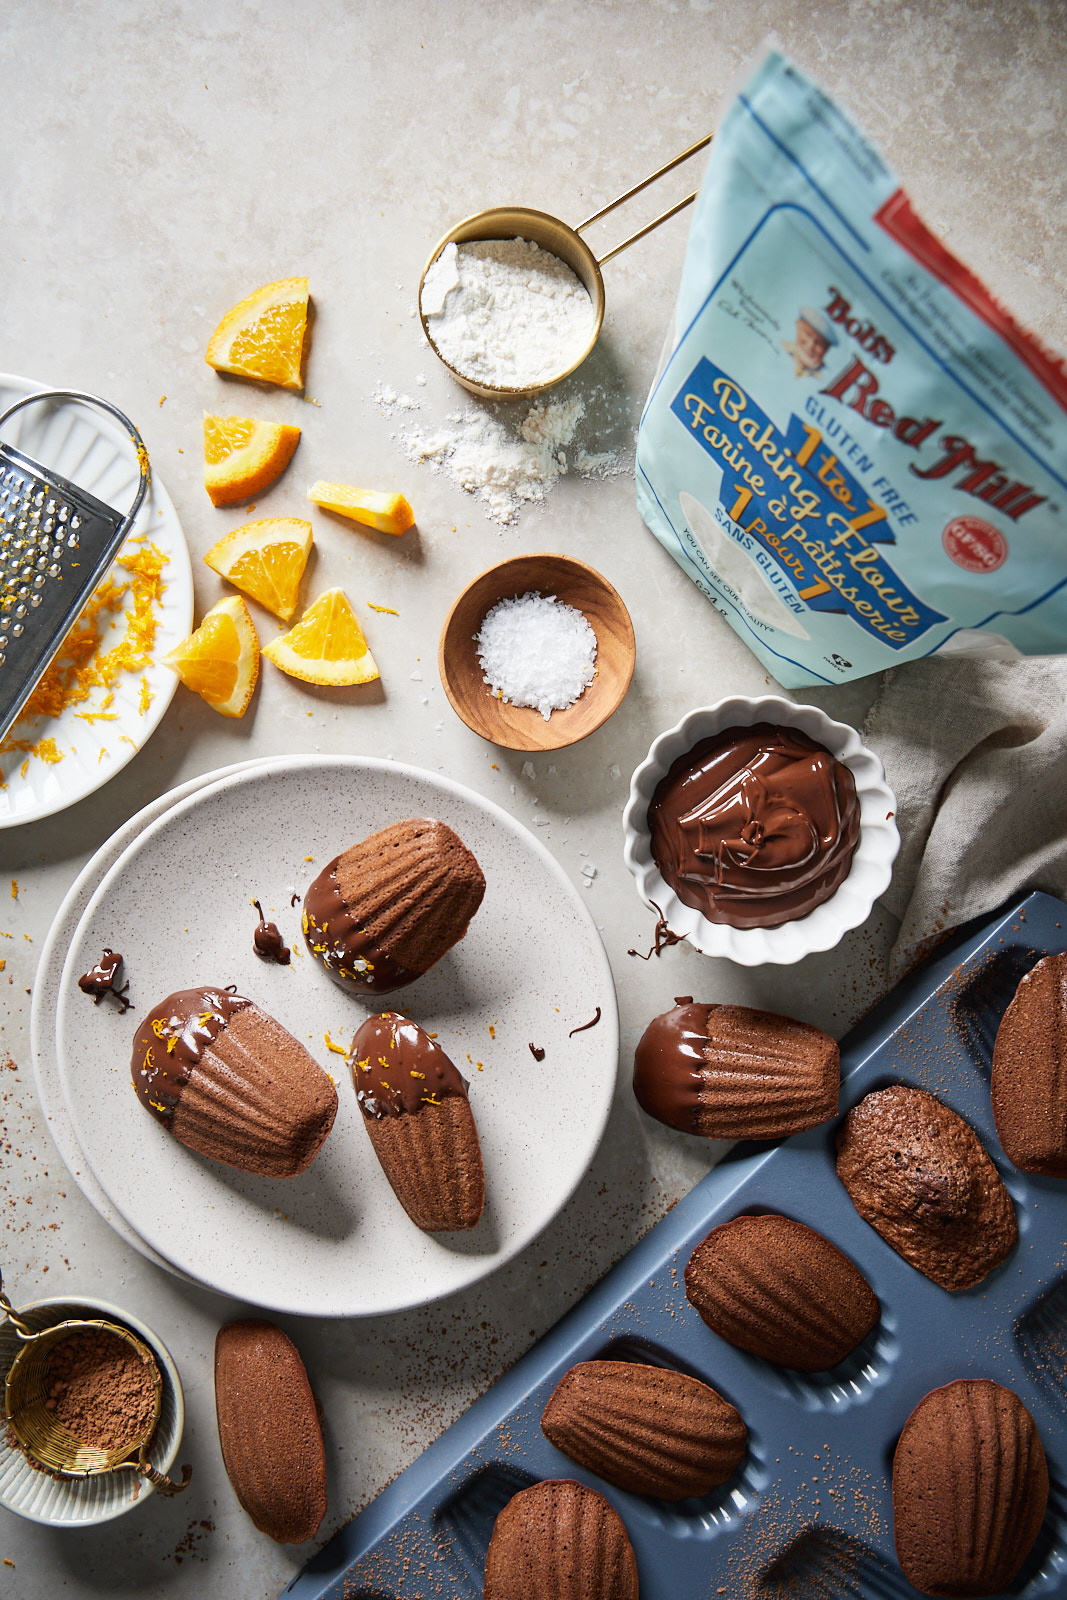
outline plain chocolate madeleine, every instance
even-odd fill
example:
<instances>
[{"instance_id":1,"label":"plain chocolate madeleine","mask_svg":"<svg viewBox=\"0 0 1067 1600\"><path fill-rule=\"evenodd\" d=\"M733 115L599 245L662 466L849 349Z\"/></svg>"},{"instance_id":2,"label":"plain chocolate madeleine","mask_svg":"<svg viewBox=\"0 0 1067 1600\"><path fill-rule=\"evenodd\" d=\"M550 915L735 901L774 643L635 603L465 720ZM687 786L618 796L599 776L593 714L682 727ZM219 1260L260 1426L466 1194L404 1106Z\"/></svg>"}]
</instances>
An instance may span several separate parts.
<instances>
[{"instance_id":1,"label":"plain chocolate madeleine","mask_svg":"<svg viewBox=\"0 0 1067 1600\"><path fill-rule=\"evenodd\" d=\"M358 1103L376 1155L394 1191L416 1226L429 1233L475 1228L483 1211L485 1192L483 1167L477 1130L467 1097L467 1084L441 1046L409 1018L389 1010L369 1017L356 1033L349 1058Z\"/></svg>"},{"instance_id":2,"label":"plain chocolate madeleine","mask_svg":"<svg viewBox=\"0 0 1067 1600\"><path fill-rule=\"evenodd\" d=\"M215 1345L215 1393L219 1436L225 1467L240 1504L258 1529L280 1543L302 1543L316 1533L327 1508L325 1453L317 1408L300 1355L286 1335L270 1322L248 1318L220 1328Z\"/></svg>"},{"instance_id":3,"label":"plain chocolate madeleine","mask_svg":"<svg viewBox=\"0 0 1067 1600\"><path fill-rule=\"evenodd\" d=\"M870 1093L850 1111L837 1136L837 1171L860 1215L911 1265L944 1288L954 1291L972 1287L1005 1259L1017 1243L1018 1231L1013 1204L988 1154L969 1125L951 1109L925 1091L901 1085Z\"/></svg>"},{"instance_id":4,"label":"plain chocolate madeleine","mask_svg":"<svg viewBox=\"0 0 1067 1600\"><path fill-rule=\"evenodd\" d=\"M781 1366L805 1372L827 1371L845 1358L866 1336L879 1320L879 1302L863 1275L839 1249L817 1231L783 1215L741 1216L712 1230L692 1254L685 1270L686 1295L707 1325L728 1343Z\"/></svg>"},{"instance_id":5,"label":"plain chocolate madeleine","mask_svg":"<svg viewBox=\"0 0 1067 1600\"><path fill-rule=\"evenodd\" d=\"M689 1496L703 1496L732 1476L747 1452L747 1429L738 1410L705 1383L677 1371L627 1361L597 1360L576 1364L562 1377L542 1415L542 1430L551 1443L568 1457L623 1490L674 1501Z\"/></svg>"},{"instance_id":6,"label":"plain chocolate madeleine","mask_svg":"<svg viewBox=\"0 0 1067 1600\"><path fill-rule=\"evenodd\" d=\"M302 1045L275 1020L250 1001L221 987L201 987L172 993L146 1016L135 1036L131 1067L134 1087L144 1107L186 1147L232 1167L266 1177L290 1178L304 1171L316 1157L332 1127L338 1106L335 1085Z\"/></svg>"},{"instance_id":7,"label":"plain chocolate madeleine","mask_svg":"<svg viewBox=\"0 0 1067 1600\"><path fill-rule=\"evenodd\" d=\"M904 1575L921 1593L938 1597L984 1596L997 1593L1010 1584L1029 1553L1045 1516L1049 1487L1045 1455L1032 1416L1012 1392L989 1380L960 1380L926 1394L908 1418L895 1451L892 1482L895 1544Z\"/></svg>"},{"instance_id":8,"label":"plain chocolate madeleine","mask_svg":"<svg viewBox=\"0 0 1067 1600\"><path fill-rule=\"evenodd\" d=\"M601 1495L571 1479L545 1480L515 1495L498 1515L486 1557L483 1600L639 1600L635 1555L620 1517Z\"/></svg>"},{"instance_id":9,"label":"plain chocolate madeleine","mask_svg":"<svg viewBox=\"0 0 1067 1600\"><path fill-rule=\"evenodd\" d=\"M1021 1170L1067 1179L1067 952L1042 958L1021 982L1001 1021L994 1046L991 1089L993 1113L999 1139L1010 1160Z\"/></svg>"},{"instance_id":10,"label":"plain chocolate madeleine","mask_svg":"<svg viewBox=\"0 0 1067 1600\"><path fill-rule=\"evenodd\" d=\"M841 1062L837 1042L818 1028L781 1015L742 1006L692 1003L686 999L651 1023L636 1048L634 1070L634 1093L644 1111L670 1126L705 1137L770 1139L785 1137L828 1120L837 1110Z\"/></svg>"}]
</instances>

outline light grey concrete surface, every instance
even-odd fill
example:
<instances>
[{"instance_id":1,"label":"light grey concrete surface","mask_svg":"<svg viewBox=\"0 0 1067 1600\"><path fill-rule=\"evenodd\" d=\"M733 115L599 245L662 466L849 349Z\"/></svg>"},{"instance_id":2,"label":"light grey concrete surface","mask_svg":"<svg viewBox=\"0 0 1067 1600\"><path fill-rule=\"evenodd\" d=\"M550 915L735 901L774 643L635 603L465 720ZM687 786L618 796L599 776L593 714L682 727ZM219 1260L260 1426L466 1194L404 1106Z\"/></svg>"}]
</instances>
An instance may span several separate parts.
<instances>
[{"instance_id":1,"label":"light grey concrete surface","mask_svg":"<svg viewBox=\"0 0 1067 1600\"><path fill-rule=\"evenodd\" d=\"M121 1522L88 1533L54 1533L0 1511L0 1595L15 1600L112 1595L264 1600L280 1592L313 1549L278 1549L243 1516L222 1469L214 1422L211 1359L217 1325L245 1309L178 1281L124 1247L82 1197L51 1146L32 1090L27 1021L37 953L64 893L91 852L146 800L196 774L258 753L344 751L407 759L471 785L531 823L578 884L583 850L599 869L587 895L614 965L623 1020L619 1095L599 1156L566 1212L511 1266L476 1289L419 1312L336 1325L286 1318L325 1410L331 1505L316 1546L368 1501L698 1179L716 1153L639 1115L626 1082L633 1045L647 1020L680 992L767 1004L842 1032L879 994L890 919L879 911L837 951L784 970L745 971L678 948L645 965L625 954L652 932L622 862L619 817L630 773L656 733L700 702L768 687L764 671L648 534L634 509L632 477L558 484L547 503L504 532L450 482L404 460L373 394L382 382L420 396L425 422L443 418L460 397L422 344L410 308L429 246L457 218L491 203L526 202L577 221L708 129L742 63L768 31L850 107L895 163L927 221L1039 335L1067 346L1067 142L1065 9L1058 2L869 0L534 3L530 0L244 3L12 0L0 21L4 97L0 235L4 239L1 366L16 374L105 394L136 420L182 518L196 566L198 616L225 587L196 557L243 515L213 510L200 483L202 409L242 412L301 424L299 454L257 514L305 515L304 486L320 475L402 490L417 509L418 534L397 542L317 517L312 593L335 582L400 614L363 613L383 682L361 692L313 690L266 668L244 721L226 723L181 688L155 737L107 787L60 816L0 834L3 1060L0 1082L0 1265L15 1300L86 1291L130 1307L165 1337L185 1379L193 1487L170 1504L152 1499ZM532 761L484 745L453 717L436 677L436 639L449 603L476 571L512 552L564 549L602 569L628 601L637 634L636 680L621 711L584 745ZM613 419L607 442L628 449L673 304L687 227L680 217L608 266L605 336L581 382L603 384ZM316 310L306 392L319 403L214 375L202 355L219 315L256 285L296 272L309 274ZM621 220L600 225L605 244L685 192L689 174L676 173ZM812 697L855 722L874 693L870 682ZM210 916L213 861L204 860L204 906Z\"/></svg>"}]
</instances>

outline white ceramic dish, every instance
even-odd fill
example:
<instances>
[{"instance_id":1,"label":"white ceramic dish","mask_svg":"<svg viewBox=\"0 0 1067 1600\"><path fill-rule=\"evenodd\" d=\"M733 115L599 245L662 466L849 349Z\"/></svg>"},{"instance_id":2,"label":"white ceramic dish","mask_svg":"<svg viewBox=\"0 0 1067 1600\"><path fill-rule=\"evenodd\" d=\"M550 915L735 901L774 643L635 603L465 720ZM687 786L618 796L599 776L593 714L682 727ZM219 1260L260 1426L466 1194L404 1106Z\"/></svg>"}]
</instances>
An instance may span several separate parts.
<instances>
[{"instance_id":1,"label":"white ceramic dish","mask_svg":"<svg viewBox=\"0 0 1067 1600\"><path fill-rule=\"evenodd\" d=\"M440 777L387 761L322 757L287 759L225 779L174 806L146 829L110 869L83 915L65 964L57 1013L59 1074L75 1134L106 1197L155 1251L217 1291L278 1311L324 1316L378 1314L423 1304L478 1280L515 1255L552 1219L577 1186L600 1141L614 1091L618 1057L617 1011L610 967L591 917L562 869L528 831L491 802ZM401 1209L372 1153L342 1056L327 1053L325 1033L345 1046L370 1008L335 987L304 949L290 898L348 843L402 817L428 814L451 824L474 852L487 876L486 897L463 942L394 1001L433 1032L469 1079L486 1169L487 1211L472 1234L433 1237L418 1232ZM255 1178L194 1155L176 1142L139 1104L128 1079L136 1016L177 988L231 981L288 1027L336 1077L340 1102L337 1120L323 1151L306 1174L284 1183ZM139 1007L125 1018L111 1004L94 1007L77 988L77 978L107 944L125 951ZM294 946L290 968L261 963L253 953L254 894ZM600 1025L569 1038L600 1006ZM529 1042L545 1048L544 1062L534 1063Z\"/></svg>"},{"instance_id":2,"label":"white ceramic dish","mask_svg":"<svg viewBox=\"0 0 1067 1600\"><path fill-rule=\"evenodd\" d=\"M28 745L52 737L63 758L51 764L25 750L8 750L0 759L0 829L27 823L60 811L101 787L130 761L161 721L179 680L160 660L192 629L193 587L188 551L174 505L154 470L151 488L135 524L134 537L146 533L168 559L163 573L166 587L159 604L154 660L144 673L152 703L143 712L140 708L142 673L121 672L113 688L113 700L103 721L86 721L105 696L98 687L84 703L66 708L59 716L18 719L9 737ZM4 439L122 511L132 502L139 472L128 436L102 412L68 402L24 408L4 427ZM0 373L0 412L24 394L49 388L47 384ZM121 636L117 630L105 635L100 648L109 649Z\"/></svg>"},{"instance_id":3,"label":"white ceramic dish","mask_svg":"<svg viewBox=\"0 0 1067 1600\"><path fill-rule=\"evenodd\" d=\"M130 1245L155 1264L176 1273L177 1269L151 1249L110 1203L90 1169L76 1137L62 1095L56 1041L56 1014L64 961L83 912L107 871L147 826L181 800L231 773L266 763L253 759L202 775L158 798L133 816L106 841L85 866L59 908L42 948L33 987L30 1020L31 1052L37 1096L51 1137L74 1182L102 1217Z\"/></svg>"},{"instance_id":4,"label":"white ceramic dish","mask_svg":"<svg viewBox=\"0 0 1067 1600\"><path fill-rule=\"evenodd\" d=\"M687 936L693 947L707 955L726 957L742 965L791 964L811 953L834 948L847 931L862 924L889 883L900 840L894 820L896 800L885 782L882 765L851 727L830 719L816 708L770 696L758 698L732 697L693 711L654 741L646 759L634 772L624 816L624 858L644 902L659 905L671 930ZM652 857L647 814L655 789L675 761L700 741L733 726L746 726L763 721L796 727L821 744L853 771L860 805L860 835L849 874L833 896L804 917L776 927L741 929L707 920L699 911L684 904L666 883Z\"/></svg>"},{"instance_id":5,"label":"white ceramic dish","mask_svg":"<svg viewBox=\"0 0 1067 1600\"><path fill-rule=\"evenodd\" d=\"M124 1470L89 1478L56 1478L31 1466L17 1445L10 1441L5 1429L0 1435L0 1505L29 1520L55 1527L83 1528L119 1517L154 1494L153 1485L139 1474ZM161 1415L147 1456L151 1464L167 1475L177 1457L184 1426L184 1399L180 1377L168 1350L156 1334L136 1317L116 1306L98 1299L45 1299L18 1308L20 1317L37 1331L70 1319L102 1317L127 1327L153 1350L162 1378ZM22 1343L12 1323L5 1320L0 1327L0 1388Z\"/></svg>"}]
</instances>

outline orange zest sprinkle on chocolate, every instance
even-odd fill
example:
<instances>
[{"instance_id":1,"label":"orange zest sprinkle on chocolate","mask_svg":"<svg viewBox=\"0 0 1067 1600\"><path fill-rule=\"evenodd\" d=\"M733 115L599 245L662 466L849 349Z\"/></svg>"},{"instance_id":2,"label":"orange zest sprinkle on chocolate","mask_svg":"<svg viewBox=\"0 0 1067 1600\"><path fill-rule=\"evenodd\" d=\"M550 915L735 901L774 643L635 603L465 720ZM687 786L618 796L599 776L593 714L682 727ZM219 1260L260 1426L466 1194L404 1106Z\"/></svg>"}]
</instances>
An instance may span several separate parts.
<instances>
[{"instance_id":1,"label":"orange zest sprinkle on chocolate","mask_svg":"<svg viewBox=\"0 0 1067 1600\"><path fill-rule=\"evenodd\" d=\"M410 1069L410 1076L416 1079L425 1080L426 1075L414 1069Z\"/></svg>"}]
</instances>

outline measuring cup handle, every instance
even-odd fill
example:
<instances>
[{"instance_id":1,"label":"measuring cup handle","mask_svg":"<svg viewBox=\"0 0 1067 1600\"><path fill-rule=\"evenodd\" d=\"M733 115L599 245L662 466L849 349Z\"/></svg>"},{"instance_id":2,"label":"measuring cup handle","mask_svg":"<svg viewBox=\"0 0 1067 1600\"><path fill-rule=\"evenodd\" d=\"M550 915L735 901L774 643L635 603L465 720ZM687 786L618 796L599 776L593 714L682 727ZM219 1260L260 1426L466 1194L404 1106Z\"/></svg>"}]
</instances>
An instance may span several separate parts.
<instances>
[{"instance_id":1,"label":"measuring cup handle","mask_svg":"<svg viewBox=\"0 0 1067 1600\"><path fill-rule=\"evenodd\" d=\"M708 145L714 137L714 133L710 133L699 140L575 227L578 234L602 218ZM601 266L694 201L698 191L694 192L629 237L603 256L598 258L597 265Z\"/></svg>"}]
</instances>

